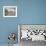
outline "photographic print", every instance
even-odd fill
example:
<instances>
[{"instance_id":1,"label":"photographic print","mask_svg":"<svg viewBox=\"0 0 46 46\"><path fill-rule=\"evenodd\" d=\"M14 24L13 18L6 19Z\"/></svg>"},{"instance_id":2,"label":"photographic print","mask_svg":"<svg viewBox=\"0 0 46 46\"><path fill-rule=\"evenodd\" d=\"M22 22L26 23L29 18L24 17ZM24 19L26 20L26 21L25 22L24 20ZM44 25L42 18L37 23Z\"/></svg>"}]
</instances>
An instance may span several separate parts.
<instances>
[{"instance_id":1,"label":"photographic print","mask_svg":"<svg viewBox=\"0 0 46 46\"><path fill-rule=\"evenodd\" d=\"M18 41L20 44L18 45L23 46L28 46L26 45L31 46L33 42L37 42L38 43L44 41L45 43L46 39L46 25L37 25L25 24L22 24L18 25Z\"/></svg>"},{"instance_id":2,"label":"photographic print","mask_svg":"<svg viewBox=\"0 0 46 46\"><path fill-rule=\"evenodd\" d=\"M17 6L3 6L3 17L17 17Z\"/></svg>"}]
</instances>

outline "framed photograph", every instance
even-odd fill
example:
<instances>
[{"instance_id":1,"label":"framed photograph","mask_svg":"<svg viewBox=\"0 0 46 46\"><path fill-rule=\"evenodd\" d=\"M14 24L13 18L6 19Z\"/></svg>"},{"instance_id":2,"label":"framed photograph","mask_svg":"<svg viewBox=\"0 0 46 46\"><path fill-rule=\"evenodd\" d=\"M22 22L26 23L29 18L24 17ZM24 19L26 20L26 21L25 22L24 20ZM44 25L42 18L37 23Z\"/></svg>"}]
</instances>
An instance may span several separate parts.
<instances>
[{"instance_id":1,"label":"framed photograph","mask_svg":"<svg viewBox=\"0 0 46 46\"><path fill-rule=\"evenodd\" d=\"M3 17L17 17L17 6L3 6Z\"/></svg>"},{"instance_id":2,"label":"framed photograph","mask_svg":"<svg viewBox=\"0 0 46 46\"><path fill-rule=\"evenodd\" d=\"M33 25L35 24L19 24L18 27L18 42L20 42L24 40L28 41L26 40L37 41L46 41L46 25L42 24L44 25L40 24L42 25L37 24Z\"/></svg>"}]
</instances>

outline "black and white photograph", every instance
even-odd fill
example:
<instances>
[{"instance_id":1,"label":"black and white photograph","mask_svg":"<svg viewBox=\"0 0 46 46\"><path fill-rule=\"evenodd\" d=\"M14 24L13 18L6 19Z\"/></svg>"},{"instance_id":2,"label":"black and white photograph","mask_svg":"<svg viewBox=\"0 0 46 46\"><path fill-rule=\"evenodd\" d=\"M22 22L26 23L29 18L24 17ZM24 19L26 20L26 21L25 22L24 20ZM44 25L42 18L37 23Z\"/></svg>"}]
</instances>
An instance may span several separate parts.
<instances>
[{"instance_id":1,"label":"black and white photograph","mask_svg":"<svg viewBox=\"0 0 46 46\"><path fill-rule=\"evenodd\" d=\"M30 46L35 43L45 42L46 40L46 25L36 25L24 24L20 24L18 27L18 32L19 36L18 34L19 40L18 38L20 45L21 46Z\"/></svg>"}]
</instances>

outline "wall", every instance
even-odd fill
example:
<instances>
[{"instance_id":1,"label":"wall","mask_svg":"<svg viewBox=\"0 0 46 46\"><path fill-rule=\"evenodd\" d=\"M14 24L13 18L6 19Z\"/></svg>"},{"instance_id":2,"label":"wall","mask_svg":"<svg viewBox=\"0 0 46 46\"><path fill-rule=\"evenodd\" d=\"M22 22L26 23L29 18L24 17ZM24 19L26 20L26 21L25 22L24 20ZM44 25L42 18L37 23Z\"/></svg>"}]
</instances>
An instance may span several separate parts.
<instances>
[{"instance_id":1,"label":"wall","mask_svg":"<svg viewBox=\"0 0 46 46\"><path fill-rule=\"evenodd\" d=\"M17 27L18 19L16 18L7 18L3 17L3 6L18 6L18 1L16 0L0 0L0 44L7 44L9 42L8 37L9 33L12 32L16 32L16 36L18 33L17 34L18 30L17 32ZM17 38L18 39L17 37L15 43L19 43L18 42Z\"/></svg>"},{"instance_id":2,"label":"wall","mask_svg":"<svg viewBox=\"0 0 46 46\"><path fill-rule=\"evenodd\" d=\"M15 32L16 32L17 35L18 30L17 29L17 25L20 24L46 24L46 0L0 0L0 44L7 44L8 42L7 35L8 37L9 32L12 32L10 31ZM2 14L3 10L3 6L6 5L4 6L9 5L17 5L18 7L18 11L17 9L18 13L17 15L19 16L16 18L4 18L3 16L3 12ZM16 42L17 43L18 43L17 39Z\"/></svg>"}]
</instances>

